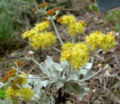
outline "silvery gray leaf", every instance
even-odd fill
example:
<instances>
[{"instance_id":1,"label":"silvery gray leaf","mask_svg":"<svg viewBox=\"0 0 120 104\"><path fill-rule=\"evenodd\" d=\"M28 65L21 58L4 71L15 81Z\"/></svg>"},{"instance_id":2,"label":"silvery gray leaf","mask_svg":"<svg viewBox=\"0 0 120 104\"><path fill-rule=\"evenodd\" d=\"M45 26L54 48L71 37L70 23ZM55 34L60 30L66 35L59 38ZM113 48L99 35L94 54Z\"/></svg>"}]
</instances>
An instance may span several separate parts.
<instances>
[{"instance_id":1,"label":"silvery gray leaf","mask_svg":"<svg viewBox=\"0 0 120 104\"><path fill-rule=\"evenodd\" d=\"M65 69L69 67L70 65L67 61L63 61L59 64L61 64L61 67Z\"/></svg>"},{"instance_id":2,"label":"silvery gray leaf","mask_svg":"<svg viewBox=\"0 0 120 104\"><path fill-rule=\"evenodd\" d=\"M82 94L82 96L84 92L85 93L84 87L82 86L78 86L80 85L76 83L76 85L74 82L74 84L70 82L71 83L67 83L65 87L65 91L66 93L71 92L75 92L77 94Z\"/></svg>"},{"instance_id":3,"label":"silvery gray leaf","mask_svg":"<svg viewBox=\"0 0 120 104\"><path fill-rule=\"evenodd\" d=\"M88 70L84 71L86 70L84 70L81 70L81 71L83 74L84 75L82 79L80 80L84 80L87 79L91 76L93 75L93 71L91 70L86 71Z\"/></svg>"},{"instance_id":4,"label":"silvery gray leaf","mask_svg":"<svg viewBox=\"0 0 120 104\"><path fill-rule=\"evenodd\" d=\"M78 81L79 79L79 75L76 73L72 73L74 74L70 74L67 80L68 81Z\"/></svg>"},{"instance_id":5,"label":"silvery gray leaf","mask_svg":"<svg viewBox=\"0 0 120 104\"><path fill-rule=\"evenodd\" d=\"M14 103L10 100L0 100L0 104L12 104Z\"/></svg>"},{"instance_id":6,"label":"silvery gray leaf","mask_svg":"<svg viewBox=\"0 0 120 104\"><path fill-rule=\"evenodd\" d=\"M92 68L93 64L94 63L86 63L84 67L85 69L90 70Z\"/></svg>"},{"instance_id":7,"label":"silvery gray leaf","mask_svg":"<svg viewBox=\"0 0 120 104\"><path fill-rule=\"evenodd\" d=\"M56 86L57 90L63 87L64 85L65 84L59 81L56 83Z\"/></svg>"},{"instance_id":8,"label":"silvery gray leaf","mask_svg":"<svg viewBox=\"0 0 120 104\"><path fill-rule=\"evenodd\" d=\"M89 70L92 69L94 60L94 57L91 57L90 62L85 63L85 65L79 68L81 69L85 69Z\"/></svg>"},{"instance_id":9,"label":"silvery gray leaf","mask_svg":"<svg viewBox=\"0 0 120 104\"><path fill-rule=\"evenodd\" d=\"M85 75L88 74L88 70L82 69L77 73Z\"/></svg>"},{"instance_id":10,"label":"silvery gray leaf","mask_svg":"<svg viewBox=\"0 0 120 104\"><path fill-rule=\"evenodd\" d=\"M7 84L5 84L0 81L0 88L6 85Z\"/></svg>"},{"instance_id":11,"label":"silvery gray leaf","mask_svg":"<svg viewBox=\"0 0 120 104\"><path fill-rule=\"evenodd\" d=\"M60 64L54 63L54 66L57 71L62 72L63 70L63 69Z\"/></svg>"}]
</instances>

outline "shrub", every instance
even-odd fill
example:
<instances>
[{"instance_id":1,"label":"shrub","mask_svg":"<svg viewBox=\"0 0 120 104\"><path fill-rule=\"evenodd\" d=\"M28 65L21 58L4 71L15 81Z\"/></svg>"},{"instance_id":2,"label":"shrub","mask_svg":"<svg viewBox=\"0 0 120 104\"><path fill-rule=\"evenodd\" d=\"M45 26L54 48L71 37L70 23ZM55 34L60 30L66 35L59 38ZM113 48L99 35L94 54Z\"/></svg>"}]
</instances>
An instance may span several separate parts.
<instances>
[{"instance_id":1,"label":"shrub","mask_svg":"<svg viewBox=\"0 0 120 104\"><path fill-rule=\"evenodd\" d=\"M41 73L39 77L39 75L35 75L28 73L24 73L24 72L20 70L23 66L23 62L20 60L16 60L15 63L16 66L9 70L8 73L1 78L1 90L3 99L5 99L4 103L5 103L7 98L9 100L13 103L21 101L23 101L29 104L36 104L34 103L43 104L59 104L64 103L74 95L80 94L82 98L86 95L89 90L89 89L88 85L86 81L89 80L98 74L103 70L110 67L109 66L109 65L102 66L100 63L98 66L98 71L96 72L95 73L92 69L94 61L94 55L91 55L91 53L95 53L97 50L101 49L104 51L112 49L115 45L115 39L113 34L112 33L108 33L106 34L99 31L93 32L86 36L84 41L80 42L76 42L76 39L77 35L83 35L81 34L85 29L86 24L82 21L77 21L75 17L71 14L67 15L64 15L59 18L58 16L60 12L60 8L51 9L47 10L47 8L50 4L46 2L45 3L38 5L38 7L34 9L35 11L33 12L41 12L44 16L44 20L31 29L24 33L23 33L22 37L28 39L31 47L33 47L34 50L45 49L49 47L53 48L56 51L60 52L61 56L60 57L59 63L54 62L52 58L48 55L47 58L44 62L39 63L34 57L34 53L33 51L29 51L29 52L24 59L29 60L27 61L32 61L38 66ZM64 42L61 37L55 23L55 21L59 22L61 24L66 28L67 28L68 33L67 34L73 39L70 41ZM54 45L57 40L55 39L57 38L58 39L61 45L61 49L57 49ZM53 34L49 28L50 25L52 25L54 29L55 33L53 31ZM56 38L55 37L54 33L55 35L56 33ZM73 26L71 25L74 24ZM71 93L73 92L74 94Z\"/></svg>"}]
</instances>

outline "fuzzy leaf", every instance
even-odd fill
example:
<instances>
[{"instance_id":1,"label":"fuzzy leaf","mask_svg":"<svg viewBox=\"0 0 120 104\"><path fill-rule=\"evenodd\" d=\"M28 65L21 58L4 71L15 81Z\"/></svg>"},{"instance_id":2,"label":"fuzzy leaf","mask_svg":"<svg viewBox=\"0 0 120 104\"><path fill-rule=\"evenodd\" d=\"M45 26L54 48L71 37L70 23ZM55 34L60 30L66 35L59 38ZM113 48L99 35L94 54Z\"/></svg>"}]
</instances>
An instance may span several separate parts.
<instances>
[{"instance_id":1,"label":"fuzzy leaf","mask_svg":"<svg viewBox=\"0 0 120 104\"><path fill-rule=\"evenodd\" d=\"M0 104L12 104L14 103L10 100L0 100Z\"/></svg>"}]
</instances>

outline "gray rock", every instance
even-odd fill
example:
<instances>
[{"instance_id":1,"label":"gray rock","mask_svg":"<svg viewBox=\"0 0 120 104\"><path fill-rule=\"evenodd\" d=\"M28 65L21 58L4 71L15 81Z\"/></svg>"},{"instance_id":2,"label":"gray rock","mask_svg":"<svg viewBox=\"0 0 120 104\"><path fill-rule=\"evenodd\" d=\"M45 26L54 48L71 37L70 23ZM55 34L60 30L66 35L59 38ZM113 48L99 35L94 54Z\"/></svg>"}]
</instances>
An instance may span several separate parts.
<instances>
[{"instance_id":1,"label":"gray rock","mask_svg":"<svg viewBox=\"0 0 120 104\"><path fill-rule=\"evenodd\" d=\"M96 2L98 6L98 8L101 13L112 9L120 7L120 0L96 0Z\"/></svg>"}]
</instances>

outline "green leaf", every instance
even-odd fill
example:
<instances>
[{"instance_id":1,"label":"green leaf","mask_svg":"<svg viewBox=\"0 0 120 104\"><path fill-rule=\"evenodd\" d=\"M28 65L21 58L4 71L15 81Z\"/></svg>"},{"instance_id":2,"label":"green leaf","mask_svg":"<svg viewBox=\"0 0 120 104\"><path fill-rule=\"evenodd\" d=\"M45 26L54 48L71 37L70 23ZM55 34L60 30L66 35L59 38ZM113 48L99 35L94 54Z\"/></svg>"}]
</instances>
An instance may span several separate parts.
<instances>
[{"instance_id":1,"label":"green leaf","mask_svg":"<svg viewBox=\"0 0 120 104\"><path fill-rule=\"evenodd\" d=\"M6 95L4 87L3 87L1 88L0 89L0 99L3 98L1 99L6 98Z\"/></svg>"}]
</instances>

